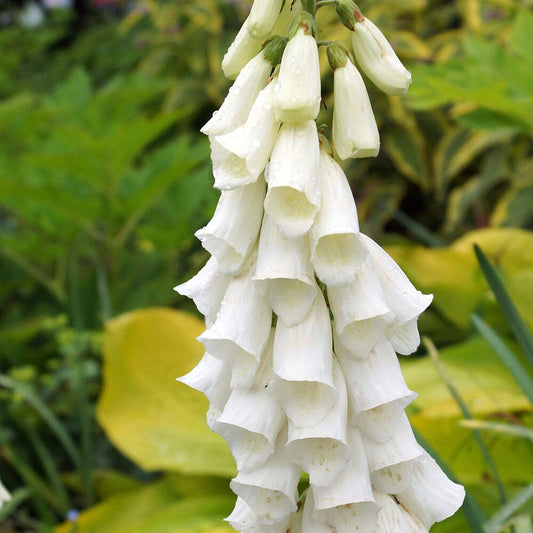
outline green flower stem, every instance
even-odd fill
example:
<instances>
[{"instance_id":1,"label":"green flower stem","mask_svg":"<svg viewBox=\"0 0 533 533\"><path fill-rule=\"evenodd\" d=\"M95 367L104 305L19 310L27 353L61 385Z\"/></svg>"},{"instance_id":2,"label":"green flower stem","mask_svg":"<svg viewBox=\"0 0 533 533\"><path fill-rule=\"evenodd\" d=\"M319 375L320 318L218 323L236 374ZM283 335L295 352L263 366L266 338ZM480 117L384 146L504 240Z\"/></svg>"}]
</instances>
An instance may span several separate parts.
<instances>
[{"instance_id":1,"label":"green flower stem","mask_svg":"<svg viewBox=\"0 0 533 533\"><path fill-rule=\"evenodd\" d=\"M339 0L318 0L316 3L316 9L317 9L324 6L331 5L337 5L338 1Z\"/></svg>"},{"instance_id":2,"label":"green flower stem","mask_svg":"<svg viewBox=\"0 0 533 533\"><path fill-rule=\"evenodd\" d=\"M422 341L435 365L438 372L445 383L450 393L460 408L465 418L470 419L474 419L469 409L442 363L437 349L432 341L428 337L424 337ZM483 440L479 431L472 429L472 434L492 474L495 481L501 502L506 504L507 498L502 481L495 463L490 453Z\"/></svg>"},{"instance_id":3,"label":"green flower stem","mask_svg":"<svg viewBox=\"0 0 533 533\"><path fill-rule=\"evenodd\" d=\"M316 12L317 4L316 0L302 0L302 3L304 10L311 14L314 18Z\"/></svg>"}]
</instances>

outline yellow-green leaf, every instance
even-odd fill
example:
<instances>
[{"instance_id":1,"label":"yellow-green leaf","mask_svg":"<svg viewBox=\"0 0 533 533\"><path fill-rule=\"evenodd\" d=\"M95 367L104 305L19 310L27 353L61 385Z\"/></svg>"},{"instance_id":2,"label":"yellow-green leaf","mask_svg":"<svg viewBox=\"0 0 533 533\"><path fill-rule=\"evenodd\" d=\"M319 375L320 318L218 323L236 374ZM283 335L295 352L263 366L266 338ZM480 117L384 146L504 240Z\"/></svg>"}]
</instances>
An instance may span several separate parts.
<instances>
[{"instance_id":1,"label":"yellow-green leaf","mask_svg":"<svg viewBox=\"0 0 533 533\"><path fill-rule=\"evenodd\" d=\"M121 451L145 470L155 470L160 469L202 474L234 475L235 470L234 463L228 448L222 438L208 430L206 423L207 400L199 393L176 381L176 378L188 372L197 364L203 353L203 348L195 339L204 329L203 323L192 315L169 309L158 308L141 310L122 315L112 320L107 325L104 340L104 384L97 411L98 420L111 440Z\"/></svg>"}]
</instances>

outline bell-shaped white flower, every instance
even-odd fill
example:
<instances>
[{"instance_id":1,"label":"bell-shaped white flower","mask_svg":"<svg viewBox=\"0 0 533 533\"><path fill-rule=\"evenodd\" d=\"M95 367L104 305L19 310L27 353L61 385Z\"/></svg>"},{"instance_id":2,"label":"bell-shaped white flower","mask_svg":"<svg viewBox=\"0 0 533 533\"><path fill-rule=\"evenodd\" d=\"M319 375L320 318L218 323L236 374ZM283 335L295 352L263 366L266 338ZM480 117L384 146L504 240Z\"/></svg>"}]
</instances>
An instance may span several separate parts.
<instances>
[{"instance_id":1,"label":"bell-shaped white flower","mask_svg":"<svg viewBox=\"0 0 533 533\"><path fill-rule=\"evenodd\" d=\"M389 495L374 489L374 494L376 501L381 507L378 518L376 529L376 533L428 533L428 529L423 526L418 520L407 512L407 510Z\"/></svg>"},{"instance_id":2,"label":"bell-shaped white flower","mask_svg":"<svg viewBox=\"0 0 533 533\"><path fill-rule=\"evenodd\" d=\"M405 506L408 511L419 519L425 527L429 530L435 522L442 521L455 513L461 506L464 500L465 494L464 488L448 479L434 460L429 455L425 454L414 465L411 484L408 489L396 495L401 504Z\"/></svg>"},{"instance_id":3,"label":"bell-shaped white flower","mask_svg":"<svg viewBox=\"0 0 533 533\"><path fill-rule=\"evenodd\" d=\"M368 460L368 465L370 472L377 471L401 463L412 461L422 456L425 452L417 443L407 416L403 414L400 419L393 437L383 443L378 443L370 437L362 433Z\"/></svg>"},{"instance_id":4,"label":"bell-shaped white flower","mask_svg":"<svg viewBox=\"0 0 533 533\"><path fill-rule=\"evenodd\" d=\"M373 531L379 508L375 502L370 481L365 450L361 436L356 428L350 427L348 433L348 441L353 453L352 457L344 469L332 484L326 487L313 486L313 492L315 504L315 519L335 527L337 532Z\"/></svg>"},{"instance_id":5,"label":"bell-shaped white flower","mask_svg":"<svg viewBox=\"0 0 533 533\"><path fill-rule=\"evenodd\" d=\"M285 123L296 123L311 120L315 120L319 112L321 99L321 86L318 47L315 39L306 25L305 27L300 27L289 41L286 47L282 58L278 80L276 86L275 102L279 119Z\"/></svg>"},{"instance_id":6,"label":"bell-shaped white flower","mask_svg":"<svg viewBox=\"0 0 533 533\"><path fill-rule=\"evenodd\" d=\"M200 271L192 278L186 282L173 288L180 294L188 297L193 300L199 312L203 314L210 323L214 322L224 295L230 281L230 276L223 273L218 269L215 257L211 257Z\"/></svg>"},{"instance_id":7,"label":"bell-shaped white flower","mask_svg":"<svg viewBox=\"0 0 533 533\"><path fill-rule=\"evenodd\" d=\"M418 456L417 458L392 465L375 471L371 473L371 481L374 488L387 494L396 494L404 491L408 488L412 481L412 474L415 464L420 459Z\"/></svg>"},{"instance_id":8,"label":"bell-shaped white flower","mask_svg":"<svg viewBox=\"0 0 533 533\"><path fill-rule=\"evenodd\" d=\"M247 28L249 33L254 39L263 40L270 34L274 27L281 10L283 2L283 0L254 0L247 22Z\"/></svg>"},{"instance_id":9,"label":"bell-shaped white flower","mask_svg":"<svg viewBox=\"0 0 533 533\"><path fill-rule=\"evenodd\" d=\"M256 379L252 387L247 389L234 389L231 393L222 413L213 426L213 430L220 434L227 442L236 461L238 470L244 472L252 470L263 464L274 451L277 437L286 417L281 408L274 398L265 391L272 378L272 352L273 334L263 354L261 365L258 370Z\"/></svg>"},{"instance_id":10,"label":"bell-shaped white flower","mask_svg":"<svg viewBox=\"0 0 533 533\"><path fill-rule=\"evenodd\" d=\"M346 59L346 66L335 68L334 75L334 105L333 114L332 137L335 148L341 159L375 157L379 153L380 143L380 138L373 111L363 79L348 57Z\"/></svg>"},{"instance_id":11,"label":"bell-shaped white flower","mask_svg":"<svg viewBox=\"0 0 533 533\"><path fill-rule=\"evenodd\" d=\"M290 462L285 453L283 444L286 434L279 436L276 451L264 464L249 472L240 472L230 483L231 489L248 504L258 517L261 524L268 525L273 525L283 520L292 513L296 512L298 496L297 487L300 477L300 470L297 466Z\"/></svg>"},{"instance_id":12,"label":"bell-shaped white flower","mask_svg":"<svg viewBox=\"0 0 533 533\"><path fill-rule=\"evenodd\" d=\"M393 435L404 409L416 396L406 385L396 354L388 341L382 338L365 359L358 359L353 357L341 347L337 347L337 355L345 376L352 414L351 423L355 424L373 437L377 442L383 442Z\"/></svg>"},{"instance_id":13,"label":"bell-shaped white flower","mask_svg":"<svg viewBox=\"0 0 533 533\"><path fill-rule=\"evenodd\" d=\"M265 212L269 214L288 237L297 237L306 233L311 227L320 206L321 198L321 184L319 178L319 144L315 121L307 121L296 124L284 124L280 130L272 153L267 177L268 189L264 204Z\"/></svg>"},{"instance_id":14,"label":"bell-shaped white flower","mask_svg":"<svg viewBox=\"0 0 533 533\"><path fill-rule=\"evenodd\" d=\"M315 504L313 494L313 488L311 485L306 493L305 500L303 507L296 515L296 519L293 523L293 529L291 529L290 533L306 533L310 532L315 533L333 533L334 529L328 524L317 520L315 516Z\"/></svg>"},{"instance_id":15,"label":"bell-shaped white flower","mask_svg":"<svg viewBox=\"0 0 533 533\"><path fill-rule=\"evenodd\" d=\"M274 82L272 81L258 95L252 107L245 123L227 134L216 137L215 142L212 146L213 169L215 180L215 187L222 188L230 188L252 182L264 171L269 159L281 124L274 113ZM221 146L226 152L221 151Z\"/></svg>"},{"instance_id":16,"label":"bell-shaped white flower","mask_svg":"<svg viewBox=\"0 0 533 533\"><path fill-rule=\"evenodd\" d=\"M321 203L320 208L310 232L312 259L316 272L321 281L330 286L336 286L345 285L353 281L359 269L367 256L367 250L360 238L357 211L350 187L342 169L323 148L320 153Z\"/></svg>"},{"instance_id":17,"label":"bell-shaped white flower","mask_svg":"<svg viewBox=\"0 0 533 533\"><path fill-rule=\"evenodd\" d=\"M198 339L210 354L230 363L232 371L231 386L235 388L244 387L249 387L253 384L262 353L266 345L270 334L272 313L271 309L264 297L255 290L252 278L255 262L251 262L246 271L239 276L232 279L222 302L216 321Z\"/></svg>"},{"instance_id":18,"label":"bell-shaped white flower","mask_svg":"<svg viewBox=\"0 0 533 533\"><path fill-rule=\"evenodd\" d=\"M262 524L258 516L251 508L244 499L238 497L234 509L230 515L225 519L234 529L243 533L287 533L294 515L288 515L279 522L272 525L268 525Z\"/></svg>"},{"instance_id":19,"label":"bell-shaped white flower","mask_svg":"<svg viewBox=\"0 0 533 533\"><path fill-rule=\"evenodd\" d=\"M416 326L416 318L430 305L433 295L425 295L415 288L401 269L391 257L378 245L366 235L362 235L381 285L386 303L394 314L394 320L390 331L391 341L396 351L406 356L416 350L419 342L418 332Z\"/></svg>"},{"instance_id":20,"label":"bell-shaped white flower","mask_svg":"<svg viewBox=\"0 0 533 533\"><path fill-rule=\"evenodd\" d=\"M411 75L398 58L390 44L379 28L366 17L364 20L355 24L352 34L352 43L355 56L360 66L373 83L385 93L393 95L402 95L406 93L411 83Z\"/></svg>"},{"instance_id":21,"label":"bell-shaped white flower","mask_svg":"<svg viewBox=\"0 0 533 533\"><path fill-rule=\"evenodd\" d=\"M229 79L236 79L241 71L249 62L261 50L262 40L253 38L248 31L248 19L246 19L223 58L222 63L222 69L225 76Z\"/></svg>"},{"instance_id":22,"label":"bell-shaped white flower","mask_svg":"<svg viewBox=\"0 0 533 533\"><path fill-rule=\"evenodd\" d=\"M213 218L206 226L194 233L201 242L203 247L216 257L218 269L227 274L234 274L239 272L257 241L263 214L262 207L265 195L265 184L263 179L243 187L222 192Z\"/></svg>"},{"instance_id":23,"label":"bell-shaped white flower","mask_svg":"<svg viewBox=\"0 0 533 533\"><path fill-rule=\"evenodd\" d=\"M275 374L282 379L274 383L270 389L282 406L288 417L296 427L309 427L318 423L327 413L337 398L337 392L333 384L332 367L332 345L329 312L321 292L319 290L308 315L301 323L294 326L287 326L282 321L278 321L274 340L273 367Z\"/></svg>"},{"instance_id":24,"label":"bell-shaped white flower","mask_svg":"<svg viewBox=\"0 0 533 533\"><path fill-rule=\"evenodd\" d=\"M285 236L271 218L265 213L260 235L257 264L254 279L257 285L257 290L263 294L275 312L286 325L291 326L298 324L307 316L317 292L317 288L312 265L310 261L308 239L304 236L291 239Z\"/></svg>"},{"instance_id":25,"label":"bell-shaped white flower","mask_svg":"<svg viewBox=\"0 0 533 533\"><path fill-rule=\"evenodd\" d=\"M259 93L266 85L272 69L272 65L262 51L246 64L231 87L224 101L219 110L215 112L210 120L205 124L201 130L205 134L211 136L221 135L228 132L245 123L247 117L253 104Z\"/></svg>"},{"instance_id":26,"label":"bell-shaped white flower","mask_svg":"<svg viewBox=\"0 0 533 533\"><path fill-rule=\"evenodd\" d=\"M326 486L331 484L344 469L351 457L351 451L347 443L347 400L346 387L343 374L338 362L334 358L333 363L333 382L337 392L337 400L319 423L311 427L297 428L289 419L288 432L288 441L286 446L287 456L309 474L310 484L314 486Z\"/></svg>"},{"instance_id":27,"label":"bell-shaped white flower","mask_svg":"<svg viewBox=\"0 0 533 533\"><path fill-rule=\"evenodd\" d=\"M205 353L198 365L187 374L177 379L179 381L198 391L202 392L208 399L210 403L210 408L208 412L208 426L212 429L215 420L221 414L224 407L230 394L231 370L229 364L206 353Z\"/></svg>"}]
</instances>

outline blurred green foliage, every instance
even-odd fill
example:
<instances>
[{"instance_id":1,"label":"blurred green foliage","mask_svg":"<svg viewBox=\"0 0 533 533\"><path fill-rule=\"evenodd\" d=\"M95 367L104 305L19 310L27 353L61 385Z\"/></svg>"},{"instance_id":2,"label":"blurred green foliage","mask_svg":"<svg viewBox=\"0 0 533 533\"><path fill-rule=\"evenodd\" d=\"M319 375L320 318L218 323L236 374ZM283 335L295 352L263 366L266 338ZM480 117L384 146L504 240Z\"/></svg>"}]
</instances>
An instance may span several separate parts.
<instances>
[{"instance_id":1,"label":"blurred green foliage","mask_svg":"<svg viewBox=\"0 0 533 533\"><path fill-rule=\"evenodd\" d=\"M143 307L177 305L192 312L192 305L172 294L171 287L195 273L207 257L191 234L210 218L218 195L212 189L208 143L197 131L222 100L230 83L221 74L220 63L250 4L216 0L142 1L134 5L125 17L97 16L74 33L68 12L51 12L44 26L25 30L14 26L0 29L0 277L0 477L13 493L13 501L0 511L1 532L49 531L73 509L89 509L77 519L76 532L228 532L221 520L232 507L226 478L232 468L225 445L217 443L204 425L205 402L173 379L193 366L200 355L192 340L198 324L189 316L166 309L133 311ZM496 266L515 304L531 328L533 269L531 234L533 219L532 17L530 0L360 0L360 8L382 28L412 72L414 82L407 98L386 97L367 84L383 138L379 159L350 162L345 166L357 199L362 230L383 242L419 288L435 294L435 304L421 319L421 332L434 340L453 381L477 420L466 421L525 429L533 423L530 404L485 339L472 329L471 316L475 312L518 354L513 335L476 262L471 246L476 241ZM403 365L409 384L421 394L412 414L415 425L491 517L501 503L494 477L458 407L428 358L420 357ZM498 432L482 431L509 498L527 488L532 448L521 432ZM347 31L339 25L333 10L327 6L319 9L321 39L348 39ZM330 121L332 78L321 52L326 106L319 118ZM464 513L434 528L438 531L471 532ZM208 472L197 453L204 445L211 449ZM152 387L167 392L165 401L146 392ZM72 522L56 528L60 533L74 531ZM164 476L148 474L140 468L165 472ZM161 371L169 374L170 382L162 384Z\"/></svg>"}]
</instances>

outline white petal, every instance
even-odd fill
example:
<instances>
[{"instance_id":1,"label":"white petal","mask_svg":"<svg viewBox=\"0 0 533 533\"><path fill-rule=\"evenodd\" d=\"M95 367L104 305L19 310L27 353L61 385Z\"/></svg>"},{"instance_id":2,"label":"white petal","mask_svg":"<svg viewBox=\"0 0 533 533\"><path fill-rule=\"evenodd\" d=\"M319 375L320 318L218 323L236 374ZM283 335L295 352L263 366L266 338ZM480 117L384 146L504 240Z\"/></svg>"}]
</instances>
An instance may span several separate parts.
<instances>
[{"instance_id":1,"label":"white petal","mask_svg":"<svg viewBox=\"0 0 533 533\"><path fill-rule=\"evenodd\" d=\"M353 322L346 327L342 333L335 335L335 348L337 352L344 350L353 357L362 359L367 357L373 348L385 337L385 333L390 323L390 315L386 314L377 317Z\"/></svg>"},{"instance_id":2,"label":"white petal","mask_svg":"<svg viewBox=\"0 0 533 533\"><path fill-rule=\"evenodd\" d=\"M297 514L301 514L301 524L300 529L296 528L294 533L334 533L334 528L328 524L317 520L315 516L315 505L312 486L310 486L307 492L303 509L303 514L301 511Z\"/></svg>"},{"instance_id":3,"label":"white petal","mask_svg":"<svg viewBox=\"0 0 533 533\"><path fill-rule=\"evenodd\" d=\"M248 31L248 18L243 24L237 35L224 56L222 62L222 69L226 77L230 79L235 79L241 71L258 52L260 52L262 41L252 38Z\"/></svg>"},{"instance_id":4,"label":"white petal","mask_svg":"<svg viewBox=\"0 0 533 533\"><path fill-rule=\"evenodd\" d=\"M416 351L420 343L420 336L417 324L417 318L414 318L401 325L398 325L393 322L391 332L390 342L397 353L405 355L408 355Z\"/></svg>"},{"instance_id":5,"label":"white petal","mask_svg":"<svg viewBox=\"0 0 533 533\"><path fill-rule=\"evenodd\" d=\"M263 525L255 513L242 498L238 497L236 503L235 507L231 514L225 519L235 529L247 533L286 533L291 522L292 516L290 515L286 517L280 522L270 526Z\"/></svg>"},{"instance_id":6,"label":"white petal","mask_svg":"<svg viewBox=\"0 0 533 533\"><path fill-rule=\"evenodd\" d=\"M311 427L299 428L289 421L288 432L288 441L286 446L287 456L309 474L310 482L312 486L326 486L331 484L346 466L351 456L351 451L347 444L346 430L347 426L347 403L346 388L343 375L338 363L334 358L333 365L333 381L338 394L337 400L322 420L317 424Z\"/></svg>"},{"instance_id":7,"label":"white petal","mask_svg":"<svg viewBox=\"0 0 533 533\"><path fill-rule=\"evenodd\" d=\"M308 240L305 236L291 239L285 236L271 218L265 214L260 235L257 264L255 276L258 291L264 294L274 311L286 325L291 326L300 323L308 314L317 292L317 288L312 265L310 261Z\"/></svg>"},{"instance_id":8,"label":"white petal","mask_svg":"<svg viewBox=\"0 0 533 533\"><path fill-rule=\"evenodd\" d=\"M272 69L271 63L265 58L263 53L259 53L249 61L240 73L230 89L224 101L219 110L214 113L212 118L205 124L201 130L205 134L211 136L221 135L231 131L245 122L254 101L259 93L266 85Z\"/></svg>"},{"instance_id":9,"label":"white petal","mask_svg":"<svg viewBox=\"0 0 533 533\"><path fill-rule=\"evenodd\" d=\"M252 385L262 352L266 345L270 333L272 312L266 300L255 290L251 277L253 273L254 263L252 263L246 272L231 281L214 324L197 339L204 344L209 353L214 356L230 363L232 370L231 387L247 387Z\"/></svg>"},{"instance_id":10,"label":"white petal","mask_svg":"<svg viewBox=\"0 0 533 533\"><path fill-rule=\"evenodd\" d=\"M309 314L299 325L289 327L279 320L277 324L274 343L273 367L275 374L282 379L273 385L272 392L277 395L278 400L294 425L301 427L313 426L321 420L336 400L337 394L333 384L332 371L331 331L328 308L319 290Z\"/></svg>"},{"instance_id":11,"label":"white petal","mask_svg":"<svg viewBox=\"0 0 533 533\"><path fill-rule=\"evenodd\" d=\"M272 352L273 334L265 349L262 360L254 385L248 389L234 389L231 393L223 412L214 425L213 430L223 436L228 443L234 456L239 471L250 471L264 463L274 451L277 437L285 419L284 413L275 399L268 394L266 390L272 378Z\"/></svg>"},{"instance_id":12,"label":"white petal","mask_svg":"<svg viewBox=\"0 0 533 533\"><path fill-rule=\"evenodd\" d=\"M432 295L424 295L414 287L405 274L392 258L378 245L367 236L361 235L367 247L383 290L385 301L395 316L391 336L394 336L395 329L405 326L408 338L413 339L412 335L409 336L409 331L412 331L413 322L430 304L432 300ZM397 348L402 348L402 331L400 330L399 335L395 342ZM411 347L409 341L405 347ZM407 355L403 350L398 352Z\"/></svg>"},{"instance_id":13,"label":"white petal","mask_svg":"<svg viewBox=\"0 0 533 533\"><path fill-rule=\"evenodd\" d=\"M357 429L350 427L348 429L348 442L353 454L351 459L346 467L331 485L327 487L313 487L313 491L315 503L315 517L321 521L331 523L318 512L355 503L374 503L374 499L371 486L365 448L362 438Z\"/></svg>"},{"instance_id":14,"label":"white petal","mask_svg":"<svg viewBox=\"0 0 533 533\"><path fill-rule=\"evenodd\" d=\"M229 284L230 278L218 269L216 259L212 256L200 271L192 278L188 281L173 288L180 294L186 296L192 299L198 309L206 318L212 322L216 319L220 304Z\"/></svg>"},{"instance_id":15,"label":"white petal","mask_svg":"<svg viewBox=\"0 0 533 533\"><path fill-rule=\"evenodd\" d=\"M268 190L265 202L265 210L275 221L289 238L304 235L311 227L320 205L321 187L319 176L319 151L318 136L315 121L308 121L293 125L285 124L281 127L273 150L269 167L268 180Z\"/></svg>"},{"instance_id":16,"label":"white petal","mask_svg":"<svg viewBox=\"0 0 533 533\"><path fill-rule=\"evenodd\" d=\"M351 61L347 59L346 66L337 68L334 73L334 102L332 136L335 149L341 159L375 157L379 153L380 141L379 134L371 104L363 79Z\"/></svg>"},{"instance_id":17,"label":"white petal","mask_svg":"<svg viewBox=\"0 0 533 533\"><path fill-rule=\"evenodd\" d=\"M365 261L361 266L353 281L348 285L337 287L332 287L328 286L328 297L335 320L335 324L337 333L343 334L348 326L354 323L378 317L386 318L390 314L390 310L385 301L381 287L374 271L371 261Z\"/></svg>"},{"instance_id":18,"label":"white petal","mask_svg":"<svg viewBox=\"0 0 533 533\"><path fill-rule=\"evenodd\" d=\"M226 150L233 154L233 158L226 156L233 164L237 170L236 175L248 175L253 182L263 172L269 160L280 125L274 111L274 82L270 82L268 86L260 92L251 109L245 124L226 134L216 138L217 142ZM215 172L215 187L224 188L217 184L217 172ZM213 163L215 168L215 161L213 156Z\"/></svg>"},{"instance_id":19,"label":"white petal","mask_svg":"<svg viewBox=\"0 0 533 533\"><path fill-rule=\"evenodd\" d=\"M448 479L434 460L425 453L422 458L415 463L411 485L407 490L397 495L398 500L405 506L407 510L419 519L428 530L434 523L444 520L455 513L462 505L465 495L464 488Z\"/></svg>"},{"instance_id":20,"label":"white petal","mask_svg":"<svg viewBox=\"0 0 533 533\"><path fill-rule=\"evenodd\" d=\"M374 532L375 530L379 508L377 504L372 502L363 502L350 504L338 507L321 512L321 514L327 516L327 522L335 528L336 533L353 533L354 531L369 532Z\"/></svg>"},{"instance_id":21,"label":"white petal","mask_svg":"<svg viewBox=\"0 0 533 533\"><path fill-rule=\"evenodd\" d=\"M395 494L406 490L412 482L413 470L415 463L419 458L389 466L371 473L371 481L374 488L386 494Z\"/></svg>"},{"instance_id":22,"label":"white petal","mask_svg":"<svg viewBox=\"0 0 533 533\"><path fill-rule=\"evenodd\" d=\"M396 95L402 95L406 93L411 82L411 74L405 68L398 58L388 41L380 30L368 18L361 22L357 22L352 33L352 41L354 53L359 64L364 71L374 84L387 94Z\"/></svg>"},{"instance_id":23,"label":"white petal","mask_svg":"<svg viewBox=\"0 0 533 533\"><path fill-rule=\"evenodd\" d=\"M230 483L231 489L247 503L258 516L261 524L272 525L282 520L298 509L296 504L298 497L297 487L300 476L300 469L293 464L289 462L282 446L262 465L253 471L245 473L241 472Z\"/></svg>"},{"instance_id":24,"label":"white petal","mask_svg":"<svg viewBox=\"0 0 533 533\"><path fill-rule=\"evenodd\" d=\"M249 172L245 160L241 158L221 145L218 140L225 136L211 137L210 138L211 156L213 168L213 174L215 181L214 186L221 190L228 190L254 183L259 177ZM243 126L237 129L240 130Z\"/></svg>"},{"instance_id":25,"label":"white petal","mask_svg":"<svg viewBox=\"0 0 533 533\"><path fill-rule=\"evenodd\" d=\"M425 451L417 444L407 417L404 413L401 417L393 437L384 443L378 443L363 433L369 468L371 472L421 457Z\"/></svg>"},{"instance_id":26,"label":"white petal","mask_svg":"<svg viewBox=\"0 0 533 533\"><path fill-rule=\"evenodd\" d=\"M312 260L319 278L329 286L345 285L352 282L367 255L366 247L360 239L356 207L350 187L342 169L323 149L320 153L320 170L322 194L320 209L317 215L310 233L312 254Z\"/></svg>"},{"instance_id":27,"label":"white petal","mask_svg":"<svg viewBox=\"0 0 533 533\"><path fill-rule=\"evenodd\" d=\"M378 491L374 491L376 502L382 507L378 515L378 519L376 533L427 533L427 528L420 529L419 525L410 518L401 504L398 504L390 495Z\"/></svg>"},{"instance_id":28,"label":"white petal","mask_svg":"<svg viewBox=\"0 0 533 533\"><path fill-rule=\"evenodd\" d=\"M282 7L283 0L254 0L248 19L248 33L254 38L260 40L265 39L273 29Z\"/></svg>"},{"instance_id":29,"label":"white petal","mask_svg":"<svg viewBox=\"0 0 533 533\"><path fill-rule=\"evenodd\" d=\"M227 274L235 274L240 270L249 254L257 241L263 214L262 206L265 192L265 185L263 180L258 180L257 182L240 188L222 192L214 216L206 226L194 233L200 240L203 247L216 257L218 269Z\"/></svg>"},{"instance_id":30,"label":"white petal","mask_svg":"<svg viewBox=\"0 0 533 533\"><path fill-rule=\"evenodd\" d=\"M279 119L285 123L315 120L320 109L321 93L320 70L317 43L313 36L305 34L301 27L288 43L283 54L278 81L276 87L276 107Z\"/></svg>"}]
</instances>

